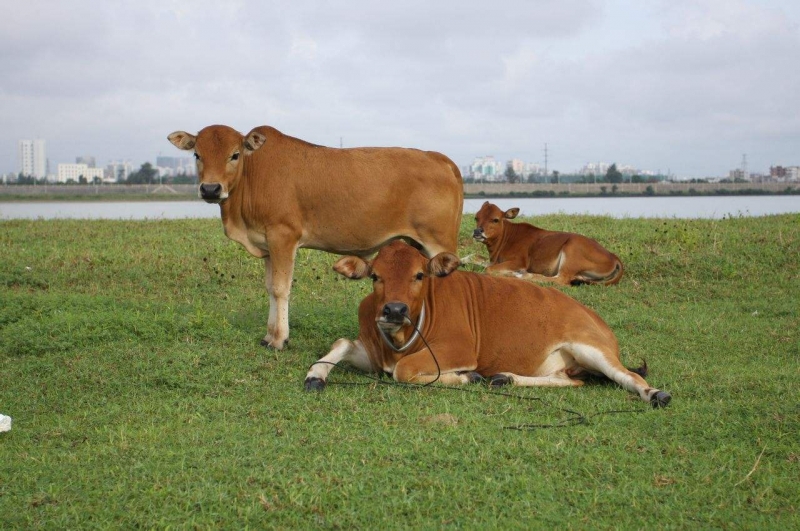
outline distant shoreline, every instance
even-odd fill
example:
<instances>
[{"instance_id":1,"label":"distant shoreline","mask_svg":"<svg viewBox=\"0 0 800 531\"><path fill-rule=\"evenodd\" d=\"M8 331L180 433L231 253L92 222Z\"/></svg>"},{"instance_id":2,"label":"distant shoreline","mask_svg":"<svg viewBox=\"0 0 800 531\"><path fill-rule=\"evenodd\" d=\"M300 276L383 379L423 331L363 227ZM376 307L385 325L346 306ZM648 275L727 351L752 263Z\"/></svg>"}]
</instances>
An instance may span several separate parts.
<instances>
[{"instance_id":1,"label":"distant shoreline","mask_svg":"<svg viewBox=\"0 0 800 531\"><path fill-rule=\"evenodd\" d=\"M774 183L703 183L662 182L658 183L622 183L616 184L600 183L530 184L487 183L464 183L464 194L466 199L533 198L541 199L575 197L646 197L659 196L688 197L695 196L800 195L800 182ZM196 185L123 185L119 184L105 185L52 185L10 185L0 186L0 202L42 202L97 201L108 202L131 201L187 201L198 200Z\"/></svg>"}]
</instances>

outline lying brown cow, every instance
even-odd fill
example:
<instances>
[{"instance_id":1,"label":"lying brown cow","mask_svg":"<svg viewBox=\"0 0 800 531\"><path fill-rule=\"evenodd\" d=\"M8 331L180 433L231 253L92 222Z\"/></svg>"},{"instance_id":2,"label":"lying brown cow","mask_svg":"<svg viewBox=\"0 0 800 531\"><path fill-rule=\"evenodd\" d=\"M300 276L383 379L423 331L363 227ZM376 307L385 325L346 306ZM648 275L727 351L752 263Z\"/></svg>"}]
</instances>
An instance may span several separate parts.
<instances>
[{"instance_id":1,"label":"lying brown cow","mask_svg":"<svg viewBox=\"0 0 800 531\"><path fill-rule=\"evenodd\" d=\"M365 371L390 373L396 381L425 384L436 379L445 384L464 384L490 377L490 385L495 386L511 383L522 386L580 386L583 381L573 378L584 373L603 374L656 407L667 405L672 397L667 393L651 387L640 375L627 369L620 363L618 345L613 333L597 314L559 291L514 279L500 278L466 272L456 272L460 259L449 253L442 253L429 260L413 248L401 242L394 242L382 249L372 263L353 256L343 257L333 266L337 272L351 279L373 278L373 291L359 304L359 340L338 339L333 345L330 352L311 367L304 382L307 390L321 390L334 363L347 362ZM424 336L431 350L421 341Z\"/></svg>"},{"instance_id":2,"label":"lying brown cow","mask_svg":"<svg viewBox=\"0 0 800 531\"><path fill-rule=\"evenodd\" d=\"M288 302L297 248L310 248L341 254L370 255L388 241L400 238L415 242L428 257L444 251L455 251L463 204L462 180L457 165L440 153L398 148L368 148L336 149L319 146L285 135L271 127L257 127L244 136L228 126L214 125L202 129L196 136L182 131L172 133L168 138L177 148L194 151L200 183L199 194L207 202L220 204L223 227L227 237L242 244L251 254L264 260L266 288L270 297L268 331L261 344L282 349L289 335Z\"/></svg>"},{"instance_id":3,"label":"lying brown cow","mask_svg":"<svg viewBox=\"0 0 800 531\"><path fill-rule=\"evenodd\" d=\"M513 208L504 212L497 206L486 201L474 218L478 227L473 231L473 239L486 245L490 254L490 264L486 271L493 274L510 275L533 280L554 282L563 285L596 284L616 284L622 278L623 266L618 257L607 250L594 240L578 234L550 231L525 223L512 223L508 220L515 218L519 212L519 208Z\"/></svg>"}]
</instances>

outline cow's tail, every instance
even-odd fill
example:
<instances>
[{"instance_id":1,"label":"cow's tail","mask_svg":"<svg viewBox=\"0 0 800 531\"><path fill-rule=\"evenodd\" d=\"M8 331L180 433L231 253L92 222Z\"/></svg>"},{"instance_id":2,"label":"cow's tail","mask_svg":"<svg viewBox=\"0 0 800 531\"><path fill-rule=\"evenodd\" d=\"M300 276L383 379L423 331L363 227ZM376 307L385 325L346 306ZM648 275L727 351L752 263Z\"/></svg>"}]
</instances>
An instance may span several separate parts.
<instances>
[{"instance_id":1,"label":"cow's tail","mask_svg":"<svg viewBox=\"0 0 800 531\"><path fill-rule=\"evenodd\" d=\"M647 376L648 372L648 368L646 360L642 359L642 365L639 367L626 367L629 371L639 375L643 378Z\"/></svg>"},{"instance_id":2,"label":"cow's tail","mask_svg":"<svg viewBox=\"0 0 800 531\"><path fill-rule=\"evenodd\" d=\"M615 259L614 267L611 272L607 274L597 273L590 271L584 271L579 274L576 279L571 282L572 285L579 285L588 283L610 285L617 284L623 276L624 269L620 259Z\"/></svg>"},{"instance_id":3,"label":"cow's tail","mask_svg":"<svg viewBox=\"0 0 800 531\"><path fill-rule=\"evenodd\" d=\"M601 282L606 285L613 285L618 283L621 279L624 273L624 269L621 261L617 258L613 271L607 276Z\"/></svg>"}]
</instances>

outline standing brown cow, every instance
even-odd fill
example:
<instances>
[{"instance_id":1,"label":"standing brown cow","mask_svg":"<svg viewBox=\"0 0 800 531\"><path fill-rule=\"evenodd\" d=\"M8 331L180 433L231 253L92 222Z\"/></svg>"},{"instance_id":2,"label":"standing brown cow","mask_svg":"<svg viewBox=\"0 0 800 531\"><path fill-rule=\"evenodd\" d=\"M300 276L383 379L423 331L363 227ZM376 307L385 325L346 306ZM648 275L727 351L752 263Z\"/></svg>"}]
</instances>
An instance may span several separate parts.
<instances>
[{"instance_id":1,"label":"standing brown cow","mask_svg":"<svg viewBox=\"0 0 800 531\"><path fill-rule=\"evenodd\" d=\"M671 400L669 393L652 387L642 377L644 369L628 370L620 363L618 343L613 332L596 313L558 290L516 280L458 271L459 259L450 253L441 253L430 260L403 242L393 242L381 250L371 263L352 256L341 258L333 269L351 279L372 278L373 290L359 305L359 335L357 340L341 339L334 343L329 353L310 368L305 381L306 390L322 390L333 364L347 362L365 371L389 373L398 382L466 384L490 377L489 385L550 386L578 386L584 383L575 377L585 373L602 374L656 407L666 406Z\"/></svg>"},{"instance_id":2,"label":"standing brown cow","mask_svg":"<svg viewBox=\"0 0 800 531\"><path fill-rule=\"evenodd\" d=\"M623 275L623 266L618 257L604 248L594 240L579 234L545 230L527 223L513 223L509 221L517 216L520 208L514 208L504 211L487 201L482 206L475 218L477 226L473 233L473 239L486 245L490 254L490 265L486 268L489 273L542 281L549 281L564 285L595 284L617 284Z\"/></svg>"},{"instance_id":3,"label":"standing brown cow","mask_svg":"<svg viewBox=\"0 0 800 531\"><path fill-rule=\"evenodd\" d=\"M182 131L171 133L167 139L182 150L194 150L200 183L199 196L209 203L219 203L224 230L227 237L243 245L251 254L264 260L266 288L270 297L268 331L261 344L281 350L289 336L288 303L296 252L300 248L311 248L339 254L369 255L391 240L403 239L418 245L429 258L443 251L455 252L463 205L462 179L457 166L441 153L401 148L365 148L337 149L318 146L283 134L270 126L257 127L244 136L228 126L212 125L201 130L196 136Z\"/></svg>"}]
</instances>

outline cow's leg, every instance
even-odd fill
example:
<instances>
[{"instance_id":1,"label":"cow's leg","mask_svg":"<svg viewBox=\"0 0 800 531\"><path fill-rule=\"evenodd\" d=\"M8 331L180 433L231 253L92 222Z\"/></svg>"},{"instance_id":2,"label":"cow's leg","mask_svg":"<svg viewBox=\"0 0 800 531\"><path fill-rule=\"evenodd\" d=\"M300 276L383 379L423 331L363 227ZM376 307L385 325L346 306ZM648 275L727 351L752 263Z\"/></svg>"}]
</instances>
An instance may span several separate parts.
<instances>
[{"instance_id":1,"label":"cow's leg","mask_svg":"<svg viewBox=\"0 0 800 531\"><path fill-rule=\"evenodd\" d=\"M520 386L565 387L575 387L583 385L583 381L570 378L564 371L559 371L547 376L523 376L508 372L499 373L490 377L489 384L492 387L497 387L509 384Z\"/></svg>"},{"instance_id":2,"label":"cow's leg","mask_svg":"<svg viewBox=\"0 0 800 531\"><path fill-rule=\"evenodd\" d=\"M346 362L365 372L374 372L369 356L361 341L352 341L343 338L336 341L332 346L329 353L312 365L307 374L304 385L306 390L323 390L328 376L335 364Z\"/></svg>"},{"instance_id":3,"label":"cow's leg","mask_svg":"<svg viewBox=\"0 0 800 531\"><path fill-rule=\"evenodd\" d=\"M618 283L622 276L623 269L621 263L617 261L613 261L611 266L607 267L605 271L598 271L602 264L598 264L591 269L584 269L570 276L574 279L571 281L572 285L587 284L599 284L612 285Z\"/></svg>"},{"instance_id":4,"label":"cow's leg","mask_svg":"<svg viewBox=\"0 0 800 531\"><path fill-rule=\"evenodd\" d=\"M265 275L265 286L269 298L268 321L267 325L268 329L268 333L261 341L261 346L266 346L271 344L273 338L277 312L277 305L273 295L272 284L272 265L269 255L264 257Z\"/></svg>"},{"instance_id":5,"label":"cow's leg","mask_svg":"<svg viewBox=\"0 0 800 531\"><path fill-rule=\"evenodd\" d=\"M435 381L447 385L457 385L476 382L474 370L477 366L477 362L470 356L463 356L453 355L440 348L434 349L437 357L435 362L430 350L426 348L403 357L395 366L393 377L398 382L425 384ZM472 349L465 349L466 353ZM439 365L437 370L436 360Z\"/></svg>"},{"instance_id":6,"label":"cow's leg","mask_svg":"<svg viewBox=\"0 0 800 531\"><path fill-rule=\"evenodd\" d=\"M272 305L274 301L274 323L271 333L271 337L267 342L267 347L282 350L289 337L288 307L297 245L297 241L270 235L271 286L270 299ZM273 310L271 305L270 311L270 317L272 320Z\"/></svg>"},{"instance_id":7,"label":"cow's leg","mask_svg":"<svg viewBox=\"0 0 800 531\"><path fill-rule=\"evenodd\" d=\"M473 254L471 254L460 258L461 265L470 264L476 265L485 269L491 265L490 261L484 257Z\"/></svg>"},{"instance_id":8,"label":"cow's leg","mask_svg":"<svg viewBox=\"0 0 800 531\"><path fill-rule=\"evenodd\" d=\"M550 282L562 285L570 285L575 276L569 272L568 267L569 262L565 248L565 244L554 258L544 258L536 255L538 249L532 248L529 254L529 263L527 267L527 274L520 275L519 278L541 282Z\"/></svg>"},{"instance_id":9,"label":"cow's leg","mask_svg":"<svg viewBox=\"0 0 800 531\"><path fill-rule=\"evenodd\" d=\"M518 278L526 274L525 268L524 264L514 261L506 261L488 266L485 270L486 273L496 276L509 276Z\"/></svg>"},{"instance_id":10,"label":"cow's leg","mask_svg":"<svg viewBox=\"0 0 800 531\"><path fill-rule=\"evenodd\" d=\"M570 238L564 245L561 252L569 257L569 261L560 268L559 274L563 280L573 285L586 284L614 284L619 282L623 272L621 262L613 255L603 248L597 249L594 243L582 238Z\"/></svg>"},{"instance_id":11,"label":"cow's leg","mask_svg":"<svg viewBox=\"0 0 800 531\"><path fill-rule=\"evenodd\" d=\"M495 276L512 277L530 281L543 283L550 282L557 282L557 280L552 277L548 277L537 273L532 273L526 270L525 267L518 263L512 262L503 262L501 263L492 265L486 268L485 272Z\"/></svg>"},{"instance_id":12,"label":"cow's leg","mask_svg":"<svg viewBox=\"0 0 800 531\"><path fill-rule=\"evenodd\" d=\"M615 353L603 351L593 346L584 344L572 343L563 347L572 355L578 364L590 370L600 372L627 390L639 395L641 399L648 402L654 407L665 407L671 400L669 393L650 387L644 378L624 367Z\"/></svg>"}]
</instances>

